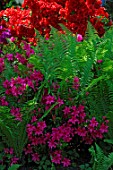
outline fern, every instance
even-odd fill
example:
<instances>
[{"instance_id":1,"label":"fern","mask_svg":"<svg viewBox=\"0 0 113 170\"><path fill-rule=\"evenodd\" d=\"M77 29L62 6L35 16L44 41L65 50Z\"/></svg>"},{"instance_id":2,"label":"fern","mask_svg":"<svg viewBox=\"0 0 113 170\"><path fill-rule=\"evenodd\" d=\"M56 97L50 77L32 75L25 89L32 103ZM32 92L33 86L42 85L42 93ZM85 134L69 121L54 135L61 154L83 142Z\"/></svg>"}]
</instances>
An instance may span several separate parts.
<instances>
[{"instance_id":1,"label":"fern","mask_svg":"<svg viewBox=\"0 0 113 170\"><path fill-rule=\"evenodd\" d=\"M96 152L93 146L89 149L90 152L92 156L92 161L93 165L92 169L95 170L108 170L113 164L113 151L111 154L110 152L108 156L106 156L101 148L96 144L95 143L96 148Z\"/></svg>"},{"instance_id":2,"label":"fern","mask_svg":"<svg viewBox=\"0 0 113 170\"><path fill-rule=\"evenodd\" d=\"M5 147L12 147L14 149L14 153L15 153L17 157L21 158L23 150L28 140L27 138L26 129L26 125L29 121L30 120L30 116L29 115L28 117L26 112L26 116L27 117L23 118L23 121L18 123L18 125L16 122L11 115L10 116L9 110L6 106L6 108L4 107L0 107L1 114L0 117L0 136Z\"/></svg>"}]
</instances>

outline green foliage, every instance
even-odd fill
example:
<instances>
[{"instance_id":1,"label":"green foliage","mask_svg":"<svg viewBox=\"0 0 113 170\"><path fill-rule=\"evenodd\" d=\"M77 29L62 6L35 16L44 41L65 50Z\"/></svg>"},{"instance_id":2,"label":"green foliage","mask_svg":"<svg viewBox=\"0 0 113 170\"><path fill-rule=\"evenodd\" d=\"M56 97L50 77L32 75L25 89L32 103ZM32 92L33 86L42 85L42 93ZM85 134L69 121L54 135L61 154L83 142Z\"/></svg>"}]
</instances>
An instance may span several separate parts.
<instances>
[{"instance_id":1,"label":"green foliage","mask_svg":"<svg viewBox=\"0 0 113 170\"><path fill-rule=\"evenodd\" d=\"M85 102L89 109L91 115L102 116L113 110L113 60L113 51L112 49L113 39L111 35L113 34L113 28L110 28L102 38L100 38L90 23L88 23L88 30L86 34L85 38L83 42L76 42L76 36L74 36L68 31L67 35L58 33L55 28L52 28L51 35L49 40L45 40L45 38L41 36L37 33L37 37L39 41L37 45L34 49L37 55L32 55L29 60L30 63L34 64L36 68L40 69L44 75L45 79L43 86L40 90L41 90L39 95L38 91L38 96L43 92L43 87L47 87L52 94L50 87L54 81L58 82L61 88L57 91L63 96L68 94L67 89L68 89L66 81L72 82L74 77L77 76L80 78L80 86L79 93L74 91L72 92L75 97L75 103L78 99L80 103L85 100ZM102 63L98 63L98 60L102 60ZM90 92L88 96L86 96L86 92ZM68 30L63 26L64 31ZM69 84L72 86L72 83Z\"/></svg>"},{"instance_id":2,"label":"green foliage","mask_svg":"<svg viewBox=\"0 0 113 170\"><path fill-rule=\"evenodd\" d=\"M23 149L25 146L27 142L26 125L29 122L30 116L27 120L27 116L26 119L21 122L17 123L16 122L11 115L10 116L9 109L6 107L7 108L0 106L0 113L1 111L0 120L0 136L2 139L2 144L4 145L1 145L1 151L4 147L4 146L8 147L12 147L13 148L15 153L17 157L21 158L23 150Z\"/></svg>"},{"instance_id":3,"label":"green foliage","mask_svg":"<svg viewBox=\"0 0 113 170\"><path fill-rule=\"evenodd\" d=\"M92 170L108 170L113 164L113 152L108 154L108 156L106 156L101 148L96 144L95 145L96 148L94 150L94 146L91 146L91 148L89 150L92 156L92 161L91 161L93 165Z\"/></svg>"},{"instance_id":4,"label":"green foliage","mask_svg":"<svg viewBox=\"0 0 113 170\"><path fill-rule=\"evenodd\" d=\"M19 164L16 164L12 165L12 166L7 169L9 170L16 170L21 166Z\"/></svg>"},{"instance_id":5,"label":"green foliage","mask_svg":"<svg viewBox=\"0 0 113 170\"><path fill-rule=\"evenodd\" d=\"M0 137L2 141L0 145L0 151L2 152L4 146L10 147L14 148L14 151L17 157L22 158L22 153L24 148L28 141L26 133L26 127L27 123L31 120L31 115L30 113L35 107L40 108L41 102L42 97L44 93L44 89L47 88L48 90L48 94L54 94L56 98L60 96L64 100L65 104L69 106L74 105L84 104L86 108L86 113L88 118L95 116L100 122L103 116L107 116L110 121L109 126L109 131L108 135L112 137L113 140L113 77L113 37L111 36L113 33L113 28L110 29L102 38L98 37L96 31L92 28L91 24L88 24L88 31L83 42L76 42L76 34L75 36L65 28L63 28L68 34L61 34L57 32L55 28L52 28L50 39L46 41L37 31L37 38L39 41L36 47L33 47L35 51L35 54L30 56L29 61L31 63L34 65L34 69L39 70L43 73L44 77L44 81L40 83L38 90L32 94L32 91L27 91L26 96L27 99L21 103L17 103L16 98L15 100L9 97L10 103L10 107L4 107L0 106ZM93 146L89 149L92 155L93 163L93 170L107 170L113 163L113 153L110 153L107 157L98 145L96 143L96 152ZM23 118L22 122L17 123L14 118L10 113L10 108L13 106L21 106L23 114ZM55 169L53 163L51 168L51 162L49 162L47 156L42 156L41 161L37 163L38 165L38 169ZM13 70L10 64L6 62L6 70L4 70L3 75L4 79L8 79L9 80L13 77L19 76ZM44 112L42 116L38 121L48 118L50 123L50 118L48 115L57 104L58 103L54 103L47 111L41 108ZM80 86L78 90L72 88L73 84L73 79L77 76L80 80ZM13 44L8 52L14 54L20 50ZM24 72L26 68L20 64L18 64L19 71L23 71L23 76L27 77ZM60 88L58 88L56 92L53 92L52 84L54 83L58 84ZM62 120L59 115L57 121L56 126L60 125ZM4 88L0 87L0 95L4 94ZM91 168L85 165L80 168L89 169ZM53 124L49 124L49 130L51 130ZM62 143L62 148L66 146L66 142ZM57 116L59 110L54 112ZM103 60L99 64L98 60ZM0 80L0 84L2 84L2 80ZM69 100L70 95L72 100ZM70 157L73 156L73 152ZM40 149L39 147L36 148ZM7 51L8 50L4 48Z\"/></svg>"},{"instance_id":6,"label":"green foliage","mask_svg":"<svg viewBox=\"0 0 113 170\"><path fill-rule=\"evenodd\" d=\"M80 165L80 170L92 170L92 169L89 164L85 163L87 164Z\"/></svg>"},{"instance_id":7,"label":"green foliage","mask_svg":"<svg viewBox=\"0 0 113 170\"><path fill-rule=\"evenodd\" d=\"M110 17L113 21L113 9L112 11L113 7L113 0L107 0L105 4L104 5L107 11L110 15Z\"/></svg>"},{"instance_id":8,"label":"green foliage","mask_svg":"<svg viewBox=\"0 0 113 170\"><path fill-rule=\"evenodd\" d=\"M27 136L25 130L25 125L22 121L21 125L17 125L17 128L13 122L11 122L11 125L8 122L8 125L4 124L6 123L0 122L0 136L2 136L2 139L5 145L10 147L14 148L15 154L19 157L21 158L23 150L23 148L24 148L27 141ZM13 124L13 127L10 127L12 126Z\"/></svg>"}]
</instances>

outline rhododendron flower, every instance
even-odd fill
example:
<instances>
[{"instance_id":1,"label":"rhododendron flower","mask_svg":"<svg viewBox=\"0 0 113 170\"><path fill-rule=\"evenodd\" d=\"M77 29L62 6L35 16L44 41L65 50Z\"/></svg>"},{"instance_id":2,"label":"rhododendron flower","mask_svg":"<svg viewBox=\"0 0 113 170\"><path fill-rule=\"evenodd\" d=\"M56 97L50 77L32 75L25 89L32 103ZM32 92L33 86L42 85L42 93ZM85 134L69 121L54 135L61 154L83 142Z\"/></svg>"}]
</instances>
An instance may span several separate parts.
<instances>
[{"instance_id":1,"label":"rhododendron flower","mask_svg":"<svg viewBox=\"0 0 113 170\"><path fill-rule=\"evenodd\" d=\"M41 121L43 122L38 122L36 127L35 130L35 134L38 135L43 134L43 130L46 128L46 124L45 121Z\"/></svg>"},{"instance_id":2,"label":"rhododendron flower","mask_svg":"<svg viewBox=\"0 0 113 170\"><path fill-rule=\"evenodd\" d=\"M76 116L72 116L68 121L70 123L74 124L79 122L78 118Z\"/></svg>"},{"instance_id":3,"label":"rhododendron flower","mask_svg":"<svg viewBox=\"0 0 113 170\"><path fill-rule=\"evenodd\" d=\"M64 115L69 115L70 113L70 108L66 106L65 105L64 111L63 109Z\"/></svg>"},{"instance_id":4,"label":"rhododendron flower","mask_svg":"<svg viewBox=\"0 0 113 170\"><path fill-rule=\"evenodd\" d=\"M104 123L102 123L100 127L100 131L101 133L105 133L108 132L108 126Z\"/></svg>"},{"instance_id":5,"label":"rhododendron flower","mask_svg":"<svg viewBox=\"0 0 113 170\"><path fill-rule=\"evenodd\" d=\"M9 61L13 61L14 57L13 59L13 54L7 54L6 57Z\"/></svg>"},{"instance_id":6,"label":"rhododendron flower","mask_svg":"<svg viewBox=\"0 0 113 170\"><path fill-rule=\"evenodd\" d=\"M8 102L6 101L6 97L4 96L2 97L0 97L0 105L3 106L8 106Z\"/></svg>"},{"instance_id":7,"label":"rhododendron flower","mask_svg":"<svg viewBox=\"0 0 113 170\"><path fill-rule=\"evenodd\" d=\"M34 162L39 161L39 154L37 153L33 153L32 155L32 159Z\"/></svg>"},{"instance_id":8,"label":"rhododendron flower","mask_svg":"<svg viewBox=\"0 0 113 170\"><path fill-rule=\"evenodd\" d=\"M27 146L28 147L24 148L25 155L33 153L32 147L31 144L27 144Z\"/></svg>"},{"instance_id":9,"label":"rhododendron flower","mask_svg":"<svg viewBox=\"0 0 113 170\"><path fill-rule=\"evenodd\" d=\"M36 116L32 116L31 123L36 122L37 121L37 117Z\"/></svg>"},{"instance_id":10,"label":"rhododendron flower","mask_svg":"<svg viewBox=\"0 0 113 170\"><path fill-rule=\"evenodd\" d=\"M42 81L43 79L43 74L39 71L34 70L30 77L31 81L32 80Z\"/></svg>"},{"instance_id":11,"label":"rhododendron flower","mask_svg":"<svg viewBox=\"0 0 113 170\"><path fill-rule=\"evenodd\" d=\"M80 81L78 77L74 77L73 82L73 86L72 87L76 90L78 90L80 85L80 82L78 81Z\"/></svg>"},{"instance_id":12,"label":"rhododendron flower","mask_svg":"<svg viewBox=\"0 0 113 170\"><path fill-rule=\"evenodd\" d=\"M7 154L13 155L14 151L14 149L12 148L4 148L4 152Z\"/></svg>"},{"instance_id":13,"label":"rhododendron flower","mask_svg":"<svg viewBox=\"0 0 113 170\"><path fill-rule=\"evenodd\" d=\"M82 35L81 34L77 34L77 42L81 42L83 39Z\"/></svg>"},{"instance_id":14,"label":"rhododendron flower","mask_svg":"<svg viewBox=\"0 0 113 170\"><path fill-rule=\"evenodd\" d=\"M79 127L78 127L76 131L76 132L79 136L84 137L87 135L87 132L84 126L83 128Z\"/></svg>"},{"instance_id":15,"label":"rhododendron flower","mask_svg":"<svg viewBox=\"0 0 113 170\"><path fill-rule=\"evenodd\" d=\"M5 67L4 58L0 58L0 74L4 69Z\"/></svg>"},{"instance_id":16,"label":"rhododendron flower","mask_svg":"<svg viewBox=\"0 0 113 170\"><path fill-rule=\"evenodd\" d=\"M17 164L19 159L20 158L14 157L12 158L11 159L11 167L13 164Z\"/></svg>"},{"instance_id":17,"label":"rhododendron flower","mask_svg":"<svg viewBox=\"0 0 113 170\"><path fill-rule=\"evenodd\" d=\"M15 57L15 59L16 57L18 61L24 65L25 64L27 64L27 59L20 54L18 52Z\"/></svg>"},{"instance_id":18,"label":"rhododendron flower","mask_svg":"<svg viewBox=\"0 0 113 170\"><path fill-rule=\"evenodd\" d=\"M56 148L57 143L53 140L49 140L48 143L48 145L50 149L55 148Z\"/></svg>"},{"instance_id":19,"label":"rhododendron flower","mask_svg":"<svg viewBox=\"0 0 113 170\"><path fill-rule=\"evenodd\" d=\"M46 98L46 104L51 104L55 102L55 97L50 95L49 94Z\"/></svg>"},{"instance_id":20,"label":"rhododendron flower","mask_svg":"<svg viewBox=\"0 0 113 170\"><path fill-rule=\"evenodd\" d=\"M97 122L95 117L93 117L90 121L90 126L95 127L97 127L98 126L98 122Z\"/></svg>"},{"instance_id":21,"label":"rhododendron flower","mask_svg":"<svg viewBox=\"0 0 113 170\"><path fill-rule=\"evenodd\" d=\"M103 62L103 60L101 59L99 60L97 60L98 65L99 64Z\"/></svg>"},{"instance_id":22,"label":"rhododendron flower","mask_svg":"<svg viewBox=\"0 0 113 170\"><path fill-rule=\"evenodd\" d=\"M67 167L71 164L70 159L66 158L63 158L62 163L64 167Z\"/></svg>"},{"instance_id":23,"label":"rhododendron flower","mask_svg":"<svg viewBox=\"0 0 113 170\"><path fill-rule=\"evenodd\" d=\"M29 56L35 53L33 49L30 48L30 49L26 51L26 52L27 57L31 57Z\"/></svg>"},{"instance_id":24,"label":"rhododendron flower","mask_svg":"<svg viewBox=\"0 0 113 170\"><path fill-rule=\"evenodd\" d=\"M62 159L61 151L58 150L56 151L52 154L52 162L58 164L60 164Z\"/></svg>"},{"instance_id":25,"label":"rhododendron flower","mask_svg":"<svg viewBox=\"0 0 113 170\"><path fill-rule=\"evenodd\" d=\"M59 96L56 102L58 102L58 105L59 107L64 104L64 102Z\"/></svg>"},{"instance_id":26,"label":"rhododendron flower","mask_svg":"<svg viewBox=\"0 0 113 170\"><path fill-rule=\"evenodd\" d=\"M16 108L12 107L11 111L10 109L11 114L15 117L15 120L22 121L22 114L20 112L21 109L20 108Z\"/></svg>"}]
</instances>

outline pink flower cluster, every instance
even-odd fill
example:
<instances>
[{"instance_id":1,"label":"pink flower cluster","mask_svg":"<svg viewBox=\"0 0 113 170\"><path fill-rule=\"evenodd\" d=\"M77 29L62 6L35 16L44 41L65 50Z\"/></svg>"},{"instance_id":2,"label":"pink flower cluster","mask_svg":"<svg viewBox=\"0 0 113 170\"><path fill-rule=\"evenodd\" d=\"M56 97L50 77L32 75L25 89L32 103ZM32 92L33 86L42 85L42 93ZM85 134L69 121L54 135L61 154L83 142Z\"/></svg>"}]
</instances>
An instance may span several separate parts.
<instances>
[{"instance_id":1,"label":"pink flower cluster","mask_svg":"<svg viewBox=\"0 0 113 170\"><path fill-rule=\"evenodd\" d=\"M80 85L80 81L78 77L74 77L73 84L73 88L76 90L78 90Z\"/></svg>"},{"instance_id":2,"label":"pink flower cluster","mask_svg":"<svg viewBox=\"0 0 113 170\"><path fill-rule=\"evenodd\" d=\"M102 121L98 122L95 117L92 117L92 119L87 118L87 116L85 112L85 107L82 105L77 106L79 107L74 106L70 107L69 106L65 106L60 113L62 122L60 126L50 128L50 127L46 121L38 121L39 117L40 116L36 116L36 112L35 114L32 118L31 122L27 126L27 131L29 142L25 151L26 154L33 154L34 147L38 147L38 148L44 145L49 149L49 153L52 157L52 162L56 163L57 164L63 164L63 166L69 166L71 162L70 159L63 157L63 150L61 149L63 145L63 143L71 143L75 138L80 137L82 142L86 144L92 144L95 140L100 139L102 139L104 134L108 132L108 120L104 116ZM51 101L54 101L52 97L51 95ZM54 122L56 120L57 116L54 118ZM52 102L48 103L50 104L51 103L52 105Z\"/></svg>"},{"instance_id":3,"label":"pink flower cluster","mask_svg":"<svg viewBox=\"0 0 113 170\"><path fill-rule=\"evenodd\" d=\"M24 150L25 156L29 156L34 161L40 161L42 155L42 148L46 155L47 154L48 158L52 160L53 163L58 164L63 164L64 167L68 166L72 163L68 155L68 151L65 156L65 150L69 150L65 147L70 146L73 148L70 144L74 143L76 149L76 142L79 138L81 143L86 144L91 144L98 139L101 140L108 131L108 120L104 116L101 121L97 121L96 117L89 117L85 109L85 105L75 104L74 98L76 94L80 91L80 78L76 76L71 81L67 80L65 84L66 87L64 92L60 87L58 80L51 82L48 81L49 90L47 87L43 87L44 76L41 72L36 70L33 64L29 63L30 56L34 54L34 50L27 43L23 42L22 53L11 54L10 52L6 55L0 58L1 64L0 63L1 73L0 72L1 80L1 85L3 89L3 93L0 97L0 106L5 106L9 108L10 112L14 119L12 120L23 121L25 117L25 115L22 108L26 109L25 113L29 112L30 122L25 126L28 138L28 142ZM13 69L14 77L8 78L4 77L5 63L10 65ZM10 158L11 165L17 163L18 163L18 159L13 153L11 149L4 149L5 153L14 155ZM28 107L29 101L34 99L37 94L37 99L36 103ZM20 69L21 67L26 69Z\"/></svg>"},{"instance_id":4,"label":"pink flower cluster","mask_svg":"<svg viewBox=\"0 0 113 170\"><path fill-rule=\"evenodd\" d=\"M4 58L0 58L0 73L4 70L4 66L5 66L4 62Z\"/></svg>"},{"instance_id":5,"label":"pink flower cluster","mask_svg":"<svg viewBox=\"0 0 113 170\"><path fill-rule=\"evenodd\" d=\"M70 159L67 158L62 156L61 151L62 150L57 150L53 152L52 155L52 162L56 164L61 164L62 163L64 167L67 167L72 164L71 163Z\"/></svg>"},{"instance_id":6,"label":"pink flower cluster","mask_svg":"<svg viewBox=\"0 0 113 170\"><path fill-rule=\"evenodd\" d=\"M17 97L20 95L21 95L26 91L26 87L28 86L34 89L34 84L38 86L38 82L43 80L43 76L40 71L38 71L34 70L34 71L29 77L23 78L19 77L19 76L16 78L11 78L10 82L9 80L5 80L3 83L3 87L6 88L5 94L6 93L7 95L11 95Z\"/></svg>"},{"instance_id":7,"label":"pink flower cluster","mask_svg":"<svg viewBox=\"0 0 113 170\"><path fill-rule=\"evenodd\" d=\"M6 88L6 92L4 92L8 95L16 96L17 98L18 95L22 95L25 90L26 90L26 86L25 79L24 79L20 77L16 77L18 78L13 79L15 78L11 78L10 82L9 80L5 80L3 83L4 88Z\"/></svg>"},{"instance_id":8,"label":"pink flower cluster","mask_svg":"<svg viewBox=\"0 0 113 170\"><path fill-rule=\"evenodd\" d=\"M8 102L6 100L6 96L2 96L4 97L0 97L0 106L8 106Z\"/></svg>"},{"instance_id":9,"label":"pink flower cluster","mask_svg":"<svg viewBox=\"0 0 113 170\"><path fill-rule=\"evenodd\" d=\"M22 121L22 114L20 112L21 109L20 108L16 108L12 107L11 111L10 109L11 114L15 117L15 120Z\"/></svg>"},{"instance_id":10,"label":"pink flower cluster","mask_svg":"<svg viewBox=\"0 0 113 170\"><path fill-rule=\"evenodd\" d=\"M19 158L18 158L14 155L14 151L13 148L4 148L4 153L7 155L11 155L9 156L10 160L10 166L14 165L12 164L17 164L19 160Z\"/></svg>"}]
</instances>

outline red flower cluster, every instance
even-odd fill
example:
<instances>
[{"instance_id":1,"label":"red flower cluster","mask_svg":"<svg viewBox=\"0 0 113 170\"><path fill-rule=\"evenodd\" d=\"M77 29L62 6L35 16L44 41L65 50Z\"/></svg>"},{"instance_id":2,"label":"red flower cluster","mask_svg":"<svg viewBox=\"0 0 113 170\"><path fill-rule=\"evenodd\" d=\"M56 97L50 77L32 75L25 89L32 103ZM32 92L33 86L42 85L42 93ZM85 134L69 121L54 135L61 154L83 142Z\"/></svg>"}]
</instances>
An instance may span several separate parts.
<instances>
[{"instance_id":1,"label":"red flower cluster","mask_svg":"<svg viewBox=\"0 0 113 170\"><path fill-rule=\"evenodd\" d=\"M18 7L15 10L12 6L12 8L8 8L5 10L0 11L1 24L5 27L10 29L13 36L17 37L21 40L23 36L28 40L33 39L32 41L34 41L35 32L34 28L31 24L30 22L31 14L31 10L27 10L25 9L23 10ZM7 19L8 21L4 20Z\"/></svg>"},{"instance_id":2,"label":"red flower cluster","mask_svg":"<svg viewBox=\"0 0 113 170\"><path fill-rule=\"evenodd\" d=\"M109 14L106 12L105 8L101 6L102 2L101 0L87 0L86 3L88 10L90 18L90 21L94 27L97 31L100 37L101 36L105 33L105 31L104 26L105 26L104 22L103 22L105 18L109 18ZM109 22L108 22L106 26L110 25L113 23Z\"/></svg>"},{"instance_id":3,"label":"red flower cluster","mask_svg":"<svg viewBox=\"0 0 113 170\"><path fill-rule=\"evenodd\" d=\"M19 8L13 9L15 8L10 8L0 12L0 17L4 17L4 16L8 18L8 23L4 20L2 20L2 24L5 24L11 30L12 34L18 36L21 40L22 36L24 36L31 41L35 40L33 38L35 34L34 28L36 28L42 35L46 35L46 37L48 37L52 26L56 28L60 31L61 31L61 26L60 28L59 23L63 24L74 33L78 33L84 36L87 26L87 22L89 18L90 20L93 25L97 30L100 36L104 34L105 30L104 31L104 26L103 19L106 18L108 19L109 16L104 7L101 7L101 0L85 0L87 1L81 0L77 1L71 0L62 0L64 1L56 0L31 0L24 0L23 6L24 8L28 7L30 9L25 9L23 10Z\"/></svg>"}]
</instances>

